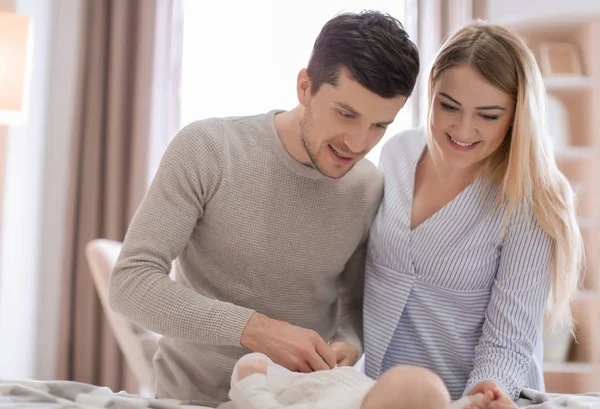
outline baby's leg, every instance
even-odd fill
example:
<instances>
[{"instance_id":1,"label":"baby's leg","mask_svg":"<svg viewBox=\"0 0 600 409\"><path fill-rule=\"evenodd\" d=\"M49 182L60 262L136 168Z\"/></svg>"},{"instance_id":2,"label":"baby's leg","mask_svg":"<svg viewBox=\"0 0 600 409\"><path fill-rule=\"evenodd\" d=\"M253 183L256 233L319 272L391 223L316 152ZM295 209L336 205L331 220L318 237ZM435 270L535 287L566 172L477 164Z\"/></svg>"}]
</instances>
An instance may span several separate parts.
<instances>
[{"instance_id":1,"label":"baby's leg","mask_svg":"<svg viewBox=\"0 0 600 409\"><path fill-rule=\"evenodd\" d=\"M238 380L237 369L239 363L250 360L265 360L268 366L267 373L267 378L278 378L281 374L292 373L289 370L279 365L274 363L269 357L261 353L251 353L241 357L237 362L234 367L231 379L231 383L232 387Z\"/></svg>"}]
</instances>

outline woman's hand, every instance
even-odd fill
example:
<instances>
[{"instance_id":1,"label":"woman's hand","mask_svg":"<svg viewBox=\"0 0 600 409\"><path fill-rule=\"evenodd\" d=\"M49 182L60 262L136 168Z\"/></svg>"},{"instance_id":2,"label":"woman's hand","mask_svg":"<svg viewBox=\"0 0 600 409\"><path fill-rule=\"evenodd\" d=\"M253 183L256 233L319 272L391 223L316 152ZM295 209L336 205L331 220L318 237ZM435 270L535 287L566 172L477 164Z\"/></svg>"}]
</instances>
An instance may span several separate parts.
<instances>
[{"instance_id":1,"label":"woman's hand","mask_svg":"<svg viewBox=\"0 0 600 409\"><path fill-rule=\"evenodd\" d=\"M476 405L479 402L474 402L467 406L467 409L512 409L517 408L517 405L497 386L495 382L491 381L483 381L478 383L469 391L468 396L476 396L482 394L485 398L479 400L481 406Z\"/></svg>"},{"instance_id":2,"label":"woman's hand","mask_svg":"<svg viewBox=\"0 0 600 409\"><path fill-rule=\"evenodd\" d=\"M358 351L356 347L345 342L339 341L331 342L330 346L333 351L336 355L337 366L354 366L359 358Z\"/></svg>"},{"instance_id":3,"label":"woman's hand","mask_svg":"<svg viewBox=\"0 0 600 409\"><path fill-rule=\"evenodd\" d=\"M487 409L488 405L494 400L494 396L493 391L489 390L484 393L480 393L472 394L468 395L469 403L464 406L464 409Z\"/></svg>"}]
</instances>

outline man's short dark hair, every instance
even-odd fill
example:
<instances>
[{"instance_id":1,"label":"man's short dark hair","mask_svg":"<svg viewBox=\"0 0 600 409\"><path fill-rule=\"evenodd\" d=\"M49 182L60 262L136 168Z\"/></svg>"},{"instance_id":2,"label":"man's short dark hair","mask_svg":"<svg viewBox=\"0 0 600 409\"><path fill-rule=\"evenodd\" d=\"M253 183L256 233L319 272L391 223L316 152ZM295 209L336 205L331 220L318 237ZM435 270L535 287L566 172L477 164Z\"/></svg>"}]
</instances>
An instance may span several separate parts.
<instances>
[{"instance_id":1,"label":"man's short dark hair","mask_svg":"<svg viewBox=\"0 0 600 409\"><path fill-rule=\"evenodd\" d=\"M369 10L358 13L345 13L337 15L325 24L315 42L307 69L311 82L311 92L316 93L324 83L336 86L341 69L345 69L353 79L369 90L384 98L392 98L398 96L408 97L412 94L420 68L418 49L410 39L401 22L389 15L378 11Z\"/></svg>"}]
</instances>

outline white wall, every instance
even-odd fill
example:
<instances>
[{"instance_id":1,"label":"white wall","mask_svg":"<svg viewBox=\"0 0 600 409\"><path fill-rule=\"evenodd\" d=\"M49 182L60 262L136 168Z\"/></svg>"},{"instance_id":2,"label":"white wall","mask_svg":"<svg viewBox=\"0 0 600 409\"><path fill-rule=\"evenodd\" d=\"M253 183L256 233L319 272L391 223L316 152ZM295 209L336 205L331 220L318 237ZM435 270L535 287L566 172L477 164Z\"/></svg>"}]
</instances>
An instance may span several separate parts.
<instances>
[{"instance_id":1,"label":"white wall","mask_svg":"<svg viewBox=\"0 0 600 409\"><path fill-rule=\"evenodd\" d=\"M510 22L533 18L545 18L575 16L590 14L600 14L600 0L487 0L487 19L492 22Z\"/></svg>"},{"instance_id":2,"label":"white wall","mask_svg":"<svg viewBox=\"0 0 600 409\"><path fill-rule=\"evenodd\" d=\"M50 2L43 0L18 0L15 12L32 16L34 23L34 44L29 115L27 125L13 127L8 130L5 197L2 231L3 237L3 246L0 258L1 283L0 290L0 378L33 378L35 364L35 350L39 276L38 268L40 251L39 233L43 207L42 193L47 107L48 62L50 57L49 40L51 29L51 11Z\"/></svg>"},{"instance_id":3,"label":"white wall","mask_svg":"<svg viewBox=\"0 0 600 409\"><path fill-rule=\"evenodd\" d=\"M69 156L69 127L72 123L71 114L75 76L74 70L76 51L78 2L70 0L17 0L17 13L31 15L34 21L34 49L29 118L25 126L9 128L4 211L2 230L3 247L0 251L0 378L48 379L54 376L60 294L61 268L64 238L63 230Z\"/></svg>"}]
</instances>

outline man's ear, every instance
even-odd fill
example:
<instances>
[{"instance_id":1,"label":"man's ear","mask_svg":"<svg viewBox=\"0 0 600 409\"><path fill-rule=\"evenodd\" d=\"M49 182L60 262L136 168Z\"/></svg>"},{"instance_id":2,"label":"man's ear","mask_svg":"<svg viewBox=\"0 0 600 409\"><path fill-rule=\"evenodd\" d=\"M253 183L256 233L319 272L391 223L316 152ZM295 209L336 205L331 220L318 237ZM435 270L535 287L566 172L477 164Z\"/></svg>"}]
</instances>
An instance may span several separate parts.
<instances>
[{"instance_id":1,"label":"man's ear","mask_svg":"<svg viewBox=\"0 0 600 409\"><path fill-rule=\"evenodd\" d=\"M304 68L298 73L297 80L297 92L299 103L303 106L307 106L309 103L311 95L311 81L306 68Z\"/></svg>"}]
</instances>

